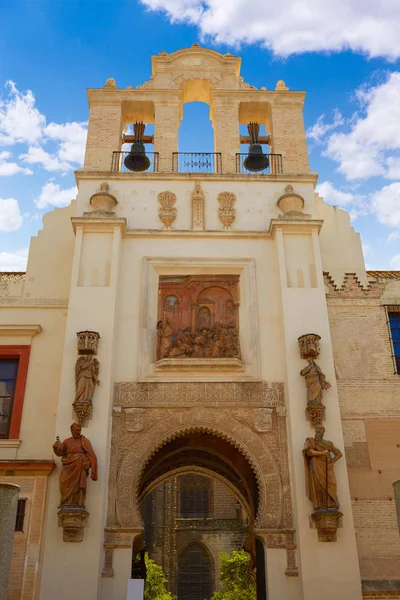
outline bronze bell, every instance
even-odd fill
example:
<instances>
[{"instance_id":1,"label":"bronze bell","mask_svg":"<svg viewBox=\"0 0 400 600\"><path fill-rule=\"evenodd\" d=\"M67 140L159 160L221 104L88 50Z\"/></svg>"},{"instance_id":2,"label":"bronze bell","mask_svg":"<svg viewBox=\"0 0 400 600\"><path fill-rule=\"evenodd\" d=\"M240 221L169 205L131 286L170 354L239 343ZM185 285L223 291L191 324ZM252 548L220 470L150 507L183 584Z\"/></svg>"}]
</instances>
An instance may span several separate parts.
<instances>
[{"instance_id":1,"label":"bronze bell","mask_svg":"<svg viewBox=\"0 0 400 600\"><path fill-rule=\"evenodd\" d=\"M249 147L248 155L243 164L246 170L253 172L257 172L262 171L269 166L269 160L268 155L264 154L261 145L258 141L259 129L259 124L255 122L251 122L248 126L248 132L251 137L252 141Z\"/></svg>"},{"instance_id":2,"label":"bronze bell","mask_svg":"<svg viewBox=\"0 0 400 600\"><path fill-rule=\"evenodd\" d=\"M147 170L150 166L150 161L145 152L145 148L142 139L146 125L142 122L136 122L134 125L134 140L129 153L124 160L124 165L128 170L136 172L142 172Z\"/></svg>"}]
</instances>

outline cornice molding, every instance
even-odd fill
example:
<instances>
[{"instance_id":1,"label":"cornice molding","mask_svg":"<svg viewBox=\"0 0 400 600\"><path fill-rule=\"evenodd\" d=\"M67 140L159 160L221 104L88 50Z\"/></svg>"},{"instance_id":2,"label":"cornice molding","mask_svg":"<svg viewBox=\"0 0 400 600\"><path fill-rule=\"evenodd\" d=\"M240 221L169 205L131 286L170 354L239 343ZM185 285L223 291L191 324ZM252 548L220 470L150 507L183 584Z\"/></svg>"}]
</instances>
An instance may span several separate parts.
<instances>
[{"instance_id":1,"label":"cornice molding","mask_svg":"<svg viewBox=\"0 0 400 600\"><path fill-rule=\"evenodd\" d=\"M38 334L42 332L42 327L38 324L0 324L0 337L33 337Z\"/></svg>"}]
</instances>

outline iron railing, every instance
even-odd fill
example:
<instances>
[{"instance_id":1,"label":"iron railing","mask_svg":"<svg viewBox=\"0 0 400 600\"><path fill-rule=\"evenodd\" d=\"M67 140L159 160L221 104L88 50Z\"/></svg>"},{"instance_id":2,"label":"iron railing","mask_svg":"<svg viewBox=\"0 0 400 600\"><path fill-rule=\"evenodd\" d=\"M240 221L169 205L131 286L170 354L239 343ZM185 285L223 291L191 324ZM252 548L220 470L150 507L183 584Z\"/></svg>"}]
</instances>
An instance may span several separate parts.
<instances>
[{"instance_id":1,"label":"iron railing","mask_svg":"<svg viewBox=\"0 0 400 600\"><path fill-rule=\"evenodd\" d=\"M114 151L112 155L111 172L135 172L125 168L124 161L129 152L123 151ZM150 161L150 165L146 172L158 172L159 168L159 152L146 152L142 154L147 156Z\"/></svg>"},{"instance_id":2,"label":"iron railing","mask_svg":"<svg viewBox=\"0 0 400 600\"><path fill-rule=\"evenodd\" d=\"M187 153L189 152L180 153L174 152L172 158L172 172L189 173L222 173L222 158L221 153Z\"/></svg>"},{"instance_id":3,"label":"iron railing","mask_svg":"<svg viewBox=\"0 0 400 600\"><path fill-rule=\"evenodd\" d=\"M239 153L236 156L236 173L263 175L276 174L283 174L282 158L282 154L267 154L269 161L269 163L267 167L261 171L254 172L247 169L244 164L245 159L249 156L247 155L249 154Z\"/></svg>"}]
</instances>

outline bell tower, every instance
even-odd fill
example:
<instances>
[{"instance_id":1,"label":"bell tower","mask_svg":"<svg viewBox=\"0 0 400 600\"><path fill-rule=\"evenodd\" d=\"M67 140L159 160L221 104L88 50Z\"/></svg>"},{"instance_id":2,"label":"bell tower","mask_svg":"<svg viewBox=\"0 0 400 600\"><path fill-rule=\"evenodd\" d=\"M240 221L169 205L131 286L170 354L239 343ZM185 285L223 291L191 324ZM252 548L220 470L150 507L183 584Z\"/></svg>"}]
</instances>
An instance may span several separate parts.
<instances>
[{"instance_id":1,"label":"bell tower","mask_svg":"<svg viewBox=\"0 0 400 600\"><path fill-rule=\"evenodd\" d=\"M260 575L257 600L276 600L361 600L360 577L347 472L344 460L320 467L325 477L321 484L327 498L333 485L338 487L329 506L323 493L310 495L305 471L320 440L314 425L325 425L328 448L344 449L323 271L343 271L343 249L327 245L325 235L335 236L337 222L314 191L318 175L310 171L303 118L304 91L292 91L282 81L261 90L245 82L240 74L241 58L195 45L189 48L153 56L150 80L136 87L121 88L110 77L101 89L88 89L89 123L84 167L76 172L79 191L73 225L75 242L56 429L63 436L73 412L76 332L98 332L99 381L83 432L91 441L99 462L99 480L87 490L86 509L89 515L80 544L65 543L56 519L59 483L52 479L46 531L51 544L45 545L40 600L70 600L70 581L78 581L74 600L125 600L133 552L145 531L142 506L149 494L171 476L205 475L227 485L246 516L245 547ZM179 152L178 133L185 102L198 101L208 103L214 134L214 152L197 153L195 138L190 153ZM299 353L298 338L313 334L322 357L311 368L330 383L321 393L318 424L307 408L304 356ZM361 279L365 276L359 240L347 222L343 226L354 251L354 270ZM172 583L180 549L178 536L165 550L165 563ZM164 487L165 497L179 497L173 483ZM248 125L248 135L241 135L240 125ZM154 134L145 130L147 124L154 125ZM263 125L267 135L258 134Z\"/></svg>"}]
</instances>

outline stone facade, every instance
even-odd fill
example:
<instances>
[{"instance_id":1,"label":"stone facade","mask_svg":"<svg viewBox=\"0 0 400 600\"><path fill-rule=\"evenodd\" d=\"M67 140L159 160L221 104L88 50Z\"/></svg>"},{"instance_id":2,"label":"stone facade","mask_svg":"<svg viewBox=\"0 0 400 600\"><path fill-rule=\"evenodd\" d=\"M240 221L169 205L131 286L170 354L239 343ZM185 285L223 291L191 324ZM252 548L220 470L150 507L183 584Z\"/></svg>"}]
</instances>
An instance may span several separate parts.
<instances>
[{"instance_id":1,"label":"stone facade","mask_svg":"<svg viewBox=\"0 0 400 600\"><path fill-rule=\"evenodd\" d=\"M324 589L324 600L398 597L400 546L392 482L399 479L399 388L387 322L387 307L400 305L400 282L398 272L366 272L360 240L346 212L328 205L315 192L316 174L310 173L302 113L304 93L290 90L282 81L271 91L248 85L240 75L240 58L196 46L152 57L151 79L139 87L122 89L110 78L102 89L88 89L90 112L85 164L76 174L80 194L68 207L45 214L43 228L32 240L26 274L0 274L0 359L19 361L9 438L0 440L0 478L20 485L27 502L26 531L16 533L8 600L69 600L73 580L75 600L125 600L134 544L138 544L145 525L139 506L162 484L170 503L176 498L176 480L185 473L211 477L215 491L224 484L243 509L248 527L245 546L267 580L269 600L319 600ZM156 360L161 281L188 278L221 282L227 277L236 282L235 323L241 356L168 357ZM85 505L89 515L81 543L65 542L57 518L60 466L54 462L52 443L68 436L75 396L76 335L83 331L98 332L99 379L93 378L93 410L82 432L90 440L99 463L98 481L88 488ZM314 436L313 421L306 418L307 393L297 338L312 333L319 337L320 351L317 364L327 383L323 393L325 437L347 456L333 465L339 509L336 536L327 535L323 543L306 487L304 441ZM178 150L178 129L186 101L208 102L215 135L215 151L221 153L222 172L181 172L173 169L172 154ZM154 123L154 151L159 153L159 171L136 172L111 169L112 153L121 150L125 126L135 122ZM282 159L282 171L260 174L236 172L236 157L241 141L239 125L254 121L267 127L266 145ZM183 546L194 536L218 553L214 532L178 528L175 540ZM175 201L167 224L159 219L159 197L167 191ZM103 206L90 202L101 190L109 190L113 201ZM171 578L177 569L169 541L169 557L164 566ZM226 192L235 202L221 208ZM209 308L217 296L211 295L202 307ZM327 451L326 474L334 458ZM221 503L221 518L231 514Z\"/></svg>"}]
</instances>

